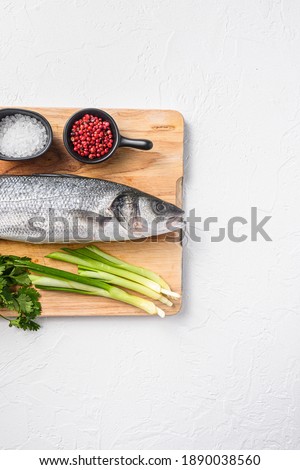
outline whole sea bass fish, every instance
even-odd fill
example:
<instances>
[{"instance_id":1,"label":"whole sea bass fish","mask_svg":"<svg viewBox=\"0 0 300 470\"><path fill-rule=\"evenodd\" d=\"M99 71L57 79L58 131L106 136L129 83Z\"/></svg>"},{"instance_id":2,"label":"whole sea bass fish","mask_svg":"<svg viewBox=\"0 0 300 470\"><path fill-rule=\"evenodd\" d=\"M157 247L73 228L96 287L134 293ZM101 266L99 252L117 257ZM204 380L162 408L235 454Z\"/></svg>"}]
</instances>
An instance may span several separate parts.
<instances>
[{"instance_id":1,"label":"whole sea bass fish","mask_svg":"<svg viewBox=\"0 0 300 470\"><path fill-rule=\"evenodd\" d=\"M32 243L38 243L103 241L127 240L161 234L181 228L183 223L183 211L174 205L133 188L120 184L99 179L94 179L69 175L52 175L8 176L2 175L0 179L0 238Z\"/></svg>"}]
</instances>

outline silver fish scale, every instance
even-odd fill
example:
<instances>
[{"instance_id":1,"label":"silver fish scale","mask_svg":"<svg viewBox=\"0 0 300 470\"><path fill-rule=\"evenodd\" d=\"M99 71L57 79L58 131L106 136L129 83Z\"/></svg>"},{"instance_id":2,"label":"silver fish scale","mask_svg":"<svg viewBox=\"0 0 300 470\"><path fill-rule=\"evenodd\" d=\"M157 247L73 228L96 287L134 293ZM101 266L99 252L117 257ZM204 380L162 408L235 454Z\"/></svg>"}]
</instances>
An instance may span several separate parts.
<instances>
[{"instance_id":1,"label":"silver fish scale","mask_svg":"<svg viewBox=\"0 0 300 470\"><path fill-rule=\"evenodd\" d=\"M109 211L109 207L117 196L126 190L137 191L123 185L107 181L88 178L65 176L52 176L48 175L42 176L0 176L0 238L34 242L30 237L36 234L30 230L29 221L33 221L36 227L45 227L45 223L34 220L38 217L49 221L49 210L53 210L54 217L64 217L71 227L74 215L78 213L80 217L78 230L83 234L87 233L86 218L90 213L98 214L102 216L112 216ZM42 241L47 243L51 241L64 242L65 234L63 225L56 224L54 233L46 233L46 238ZM99 239L99 227L96 223L94 231L90 238L94 240ZM70 232L68 241L78 240Z\"/></svg>"},{"instance_id":2,"label":"silver fish scale","mask_svg":"<svg viewBox=\"0 0 300 470\"><path fill-rule=\"evenodd\" d=\"M4 176L0 177L0 238L35 243L94 241L99 240L105 241L124 240L137 237L132 235L130 231L130 220L135 220L137 225L145 231L138 232L138 238L170 231L177 229L167 227L167 221L181 216L183 211L175 206L136 189L120 184L104 180L65 175ZM158 217L155 211L155 203L158 207L164 205L164 215ZM159 218L159 224L153 230L153 222L155 218ZM145 225L138 223L138 219L146 221Z\"/></svg>"}]
</instances>

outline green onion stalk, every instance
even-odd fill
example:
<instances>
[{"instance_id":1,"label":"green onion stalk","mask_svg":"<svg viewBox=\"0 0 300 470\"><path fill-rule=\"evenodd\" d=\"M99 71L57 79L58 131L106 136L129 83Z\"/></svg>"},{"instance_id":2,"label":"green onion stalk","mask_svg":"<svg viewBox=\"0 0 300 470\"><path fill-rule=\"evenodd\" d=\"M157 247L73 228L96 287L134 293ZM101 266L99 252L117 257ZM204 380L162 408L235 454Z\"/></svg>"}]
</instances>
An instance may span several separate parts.
<instances>
[{"instance_id":1,"label":"green onion stalk","mask_svg":"<svg viewBox=\"0 0 300 470\"><path fill-rule=\"evenodd\" d=\"M97 247L92 245L90 245L85 248L98 257L98 260L104 262L109 263L113 266L118 267L127 271L132 272L149 279L159 284L163 288L167 290L171 290L169 285L165 281L162 277L150 270L137 266L130 264L115 257L104 252Z\"/></svg>"},{"instance_id":2,"label":"green onion stalk","mask_svg":"<svg viewBox=\"0 0 300 470\"><path fill-rule=\"evenodd\" d=\"M79 266L78 270L78 274L83 277L98 279L114 285L120 286L139 293L154 300L157 300L166 305L171 306L173 305L171 301L162 295L145 286L121 277L102 271L90 271L83 267Z\"/></svg>"},{"instance_id":3,"label":"green onion stalk","mask_svg":"<svg viewBox=\"0 0 300 470\"><path fill-rule=\"evenodd\" d=\"M134 306L146 312L151 315L165 316L165 312L154 304L153 302L128 293L124 290L97 279L93 279L81 276L62 270L41 265L25 260L16 261L16 265L25 267L30 271L39 275L30 274L30 279L33 285L38 288L48 290L57 290L69 292L73 292L92 295L114 299Z\"/></svg>"},{"instance_id":4,"label":"green onion stalk","mask_svg":"<svg viewBox=\"0 0 300 470\"><path fill-rule=\"evenodd\" d=\"M117 259L99 250L100 253L104 254L106 258L95 252L96 247L89 248L89 247L73 250L65 248L63 252L55 252L51 253L46 257L74 264L80 267L80 274L84 277L83 271L106 273L129 280L161 295L161 296L165 295L176 299L181 298L179 294L170 290L169 285L167 289L160 284L165 282L153 272L152 279L132 271L133 267L129 264L131 271L126 269L127 263L114 263L111 259ZM136 267L137 272L151 273L151 271ZM90 273L87 277L93 277ZM115 283L111 279L110 282ZM160 279L160 283L156 282ZM96 277L102 278L99 276L93 276Z\"/></svg>"}]
</instances>

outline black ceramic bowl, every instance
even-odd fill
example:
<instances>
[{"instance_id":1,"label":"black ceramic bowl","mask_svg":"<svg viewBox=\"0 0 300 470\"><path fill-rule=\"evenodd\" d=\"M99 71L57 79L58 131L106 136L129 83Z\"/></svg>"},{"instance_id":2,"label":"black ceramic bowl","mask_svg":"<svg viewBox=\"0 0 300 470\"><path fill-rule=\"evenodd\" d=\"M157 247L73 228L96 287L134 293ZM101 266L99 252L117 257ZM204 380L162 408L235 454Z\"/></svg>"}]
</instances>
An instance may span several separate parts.
<instances>
[{"instance_id":1,"label":"black ceramic bowl","mask_svg":"<svg viewBox=\"0 0 300 470\"><path fill-rule=\"evenodd\" d=\"M70 117L65 126L63 136L64 143L66 148L72 157L81 162L91 164L96 164L105 161L111 157L119 147L129 147L141 150L149 150L153 147L153 143L149 140L135 139L131 139L121 136L117 125L114 119L109 114L102 110L95 108L87 108L79 111ZM73 148L73 144L71 140L71 133L73 125L76 121L82 118L86 114L90 114L98 117L110 123L111 129L113 136L113 145L109 152L106 155L92 159L80 156Z\"/></svg>"},{"instance_id":2,"label":"black ceramic bowl","mask_svg":"<svg viewBox=\"0 0 300 470\"><path fill-rule=\"evenodd\" d=\"M47 152L51 145L53 140L53 134L52 129L50 124L43 116L38 113L28 110L13 108L5 108L0 110L0 121L7 116L9 116L17 114L21 114L25 116L29 116L38 120L43 124L46 130L47 136L47 142L44 148L32 155L27 157L23 157L11 158L4 155L0 152L0 160L11 161L23 161L33 159L38 157L42 155Z\"/></svg>"}]
</instances>

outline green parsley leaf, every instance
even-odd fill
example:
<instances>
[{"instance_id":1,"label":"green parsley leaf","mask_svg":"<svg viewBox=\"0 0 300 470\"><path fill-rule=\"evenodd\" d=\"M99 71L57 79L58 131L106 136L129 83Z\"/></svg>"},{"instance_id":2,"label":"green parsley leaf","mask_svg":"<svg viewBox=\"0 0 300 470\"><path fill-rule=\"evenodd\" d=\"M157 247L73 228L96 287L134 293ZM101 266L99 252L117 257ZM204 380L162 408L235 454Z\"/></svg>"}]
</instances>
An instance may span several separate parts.
<instances>
[{"instance_id":1,"label":"green parsley leaf","mask_svg":"<svg viewBox=\"0 0 300 470\"><path fill-rule=\"evenodd\" d=\"M14 326L20 329L34 331L38 330L41 327L34 321L41 313L41 305L39 301L40 295L38 291L33 287L29 287L31 284L27 267L21 267L15 263L19 261L30 261L30 258L21 258L14 256L6 256L0 255L0 308L4 308L16 312L17 314L16 318L8 319L1 315L5 319L9 321L9 325L10 327Z\"/></svg>"}]
</instances>

